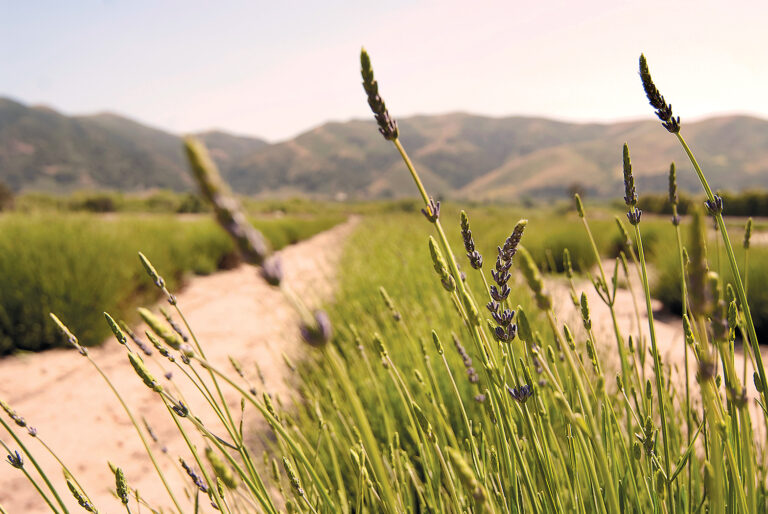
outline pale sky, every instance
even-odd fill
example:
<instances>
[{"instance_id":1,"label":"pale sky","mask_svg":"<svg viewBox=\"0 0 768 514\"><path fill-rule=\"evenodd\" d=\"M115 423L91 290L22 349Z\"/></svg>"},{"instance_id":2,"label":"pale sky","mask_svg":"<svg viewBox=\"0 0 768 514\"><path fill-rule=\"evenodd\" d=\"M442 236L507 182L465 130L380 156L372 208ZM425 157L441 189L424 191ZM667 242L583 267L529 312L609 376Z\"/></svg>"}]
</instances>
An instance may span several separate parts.
<instances>
[{"instance_id":1,"label":"pale sky","mask_svg":"<svg viewBox=\"0 0 768 514\"><path fill-rule=\"evenodd\" d=\"M98 0L44 1L0 0L0 94L26 103L45 104L71 115L111 111L178 134L215 128L280 141L328 121L370 117L359 78L359 49L363 44L370 53L383 95L394 117L462 111L495 116L534 115L577 121L609 121L652 117L637 76L637 57L645 52L658 87L684 120L720 113L748 113L768 118L768 2L764 1L633 1L576 0L561 2L519 0L503 2L436 1L306 1Z\"/></svg>"}]
</instances>

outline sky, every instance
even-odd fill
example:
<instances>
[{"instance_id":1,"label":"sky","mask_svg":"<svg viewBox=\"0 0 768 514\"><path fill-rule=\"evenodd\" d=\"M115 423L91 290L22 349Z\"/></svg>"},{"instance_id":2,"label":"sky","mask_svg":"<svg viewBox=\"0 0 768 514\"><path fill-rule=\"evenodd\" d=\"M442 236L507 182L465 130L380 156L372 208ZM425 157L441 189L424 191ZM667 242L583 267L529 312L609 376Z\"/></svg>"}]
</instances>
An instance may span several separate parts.
<instances>
[{"instance_id":1,"label":"sky","mask_svg":"<svg viewBox=\"0 0 768 514\"><path fill-rule=\"evenodd\" d=\"M510 0L504 2L432 1L296 1L108 0L34 1L0 0L0 94L28 104L44 104L70 115L111 111L178 134L217 129L280 142L323 123L370 116L360 83L359 52L363 45L370 53L382 95L394 117L461 111L493 116L534 115L573 121L611 121L652 117L637 75L637 57L644 51L657 85L682 120L726 113L744 113L768 118L768 1L667 1L573 0L565 2Z\"/></svg>"}]
</instances>

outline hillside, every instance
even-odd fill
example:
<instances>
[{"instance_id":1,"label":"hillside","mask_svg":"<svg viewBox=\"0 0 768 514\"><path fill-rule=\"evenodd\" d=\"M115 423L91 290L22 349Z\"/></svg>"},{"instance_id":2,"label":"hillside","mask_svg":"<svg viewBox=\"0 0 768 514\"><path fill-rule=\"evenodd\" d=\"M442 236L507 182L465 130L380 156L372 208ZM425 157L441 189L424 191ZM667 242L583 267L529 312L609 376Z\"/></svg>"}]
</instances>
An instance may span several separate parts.
<instances>
[{"instance_id":1,"label":"hillside","mask_svg":"<svg viewBox=\"0 0 768 514\"><path fill-rule=\"evenodd\" d=\"M504 200L526 197L559 197L577 185L593 196L610 197L622 196L621 147L625 141L629 143L640 192L666 192L669 163L674 160L678 165L681 188L697 192L700 186L679 143L654 120L609 124L576 124L524 117L490 118L461 114L408 118L400 121L401 138L430 190L438 195L464 198ZM233 168L230 178L243 192L262 193L281 189L326 194L342 191L356 197L386 197L413 194L413 187L396 151L380 137L372 122L351 121L346 123L328 123L289 141L264 148ZM684 124L684 134L709 176L713 188L735 190L768 186L768 121L742 116L728 116Z\"/></svg>"},{"instance_id":2,"label":"hillside","mask_svg":"<svg viewBox=\"0 0 768 514\"><path fill-rule=\"evenodd\" d=\"M646 121L605 124L581 124L526 117L492 118L458 113L435 116L417 116L400 120L401 138L431 191L440 196L496 200L561 196L575 186L594 196L621 197L621 145L629 142L640 193L665 191L669 161L677 161L682 189L698 191L699 185L678 142L649 115ZM30 107L0 98L0 179L18 190L68 191L78 189L115 189L135 191L158 187L185 191L192 187L183 159L179 137L112 114L78 117L67 117L48 108ZM200 134L234 189L243 194L332 196L342 193L358 199L412 195L413 188L396 151L380 137L372 121L329 122L282 143L268 144L261 140L217 131ZM725 116L684 124L683 133L710 177L713 188L736 190L768 186L768 121L744 116Z\"/></svg>"},{"instance_id":3,"label":"hillside","mask_svg":"<svg viewBox=\"0 0 768 514\"><path fill-rule=\"evenodd\" d=\"M30 190L61 192L82 189L114 189L130 191L139 191L151 188L166 188L176 190L190 190L193 184L186 168L179 136L145 126L129 119L109 113L87 116L68 117L46 107L30 107L8 99L0 98L0 179L16 190ZM223 133L209 132L199 136L211 145L212 152L225 170L227 163L266 145L263 140L228 135Z\"/></svg>"}]
</instances>

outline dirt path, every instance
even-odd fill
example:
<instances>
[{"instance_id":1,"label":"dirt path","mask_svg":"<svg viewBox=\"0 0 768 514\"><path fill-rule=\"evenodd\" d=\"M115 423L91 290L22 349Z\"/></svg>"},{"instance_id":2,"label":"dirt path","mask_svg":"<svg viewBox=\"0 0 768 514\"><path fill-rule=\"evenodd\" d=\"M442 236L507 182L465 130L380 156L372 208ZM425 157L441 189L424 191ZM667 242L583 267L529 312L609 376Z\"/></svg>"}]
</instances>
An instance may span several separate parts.
<instances>
[{"instance_id":1,"label":"dirt path","mask_svg":"<svg viewBox=\"0 0 768 514\"><path fill-rule=\"evenodd\" d=\"M684 403L685 365L685 351L688 351L689 382L693 406L698 402L698 385L695 378L697 366L693 352L685 346L681 318L663 312L661 303L654 299L652 305L656 337L663 365L671 367L671 379L678 392L680 405ZM579 279L575 284L577 294L587 293L598 353L608 377L613 377L620 368L620 361L616 344L614 328L609 308L598 296L591 282ZM650 347L648 320L642 286L636 274L631 269L631 287L635 294L634 300L640 313L638 325L632 291L626 286L619 289L616 296L615 309L618 326L624 338L631 334L636 342L642 336L646 347ZM555 312L561 317L560 322L564 322L581 335L582 341L585 336L580 311L572 302L568 282L562 278L547 279L547 286L554 299ZM748 362L745 386L753 408L753 418L758 420L759 408L754 401L758 395L752 380L753 367ZM744 358L741 348L737 346L735 358L735 367L741 381L744 363ZM653 379L653 364L650 355L645 359L645 377ZM612 274L614 263L606 260L603 264L606 273ZM764 360L768 358L768 348L760 350ZM596 275L600 270L593 270Z\"/></svg>"},{"instance_id":2,"label":"dirt path","mask_svg":"<svg viewBox=\"0 0 768 514\"><path fill-rule=\"evenodd\" d=\"M119 504L111 495L115 480L107 465L107 460L123 468L129 483L154 505L170 507L170 502L142 447L134 428L101 377L80 355L73 351L58 350L0 360L0 396L32 425L76 475L97 507L103 512L119 512ZM178 302L203 345L207 358L221 369L232 370L227 358L229 354L240 360L249 378L260 394L265 390L284 398L288 395L289 369L283 358L283 353L295 361L311 349L300 341L296 315L280 292L269 286L259 277L255 268L243 265L235 269L193 279L178 295ZM100 348L92 349L90 354L113 382L137 417L146 417L161 441L152 445L175 491L181 491L180 483L189 484L189 479L180 473L179 455L193 465L192 459L165 408L153 392L143 385L127 362L124 349L112 339ZM344 241L357 222L353 219L330 230L281 251L286 283L312 306L331 299L335 275ZM0 504L11 513L49 512L21 473L5 463L0 466ZM185 384L177 368L171 380L165 379L159 365L172 370L167 361L157 360L148 362L164 387L173 390L176 384L188 400L191 408L214 431L218 428L214 420L204 414L196 393ZM72 499L55 462L36 442L20 430L21 439L37 456L42 467L48 471L65 502L76 512L80 509ZM185 511L191 510L191 505L181 492L176 494ZM234 415L239 417L239 403L233 397ZM263 374L264 384L258 379L257 362ZM144 327L135 327L136 333L143 334ZM2 440L12 443L6 433ZM246 421L256 422L246 413ZM33 472L29 462L24 467Z\"/></svg>"}]
</instances>

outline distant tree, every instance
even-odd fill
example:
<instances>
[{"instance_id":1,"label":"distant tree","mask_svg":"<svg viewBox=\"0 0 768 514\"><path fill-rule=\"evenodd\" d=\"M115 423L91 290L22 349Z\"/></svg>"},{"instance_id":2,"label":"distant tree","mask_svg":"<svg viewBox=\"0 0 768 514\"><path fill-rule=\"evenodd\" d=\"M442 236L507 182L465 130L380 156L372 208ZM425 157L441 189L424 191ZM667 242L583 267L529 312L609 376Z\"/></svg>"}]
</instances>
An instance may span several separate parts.
<instances>
[{"instance_id":1,"label":"distant tree","mask_svg":"<svg viewBox=\"0 0 768 514\"><path fill-rule=\"evenodd\" d=\"M178 213L199 213L206 212L208 208L204 201L199 195L192 193L186 193L183 197L176 211Z\"/></svg>"},{"instance_id":2,"label":"distant tree","mask_svg":"<svg viewBox=\"0 0 768 514\"><path fill-rule=\"evenodd\" d=\"M576 193L583 198L586 193L586 189L584 185L580 182L572 182L568 187L568 193L569 197L574 197Z\"/></svg>"},{"instance_id":3,"label":"distant tree","mask_svg":"<svg viewBox=\"0 0 768 514\"><path fill-rule=\"evenodd\" d=\"M7 210L13 207L14 199L14 193L10 187L4 183L0 181L0 211Z\"/></svg>"},{"instance_id":4,"label":"distant tree","mask_svg":"<svg viewBox=\"0 0 768 514\"><path fill-rule=\"evenodd\" d=\"M102 213L113 212L117 211L114 199L107 194L95 194L86 198L81 205L81 209L92 212Z\"/></svg>"}]
</instances>

